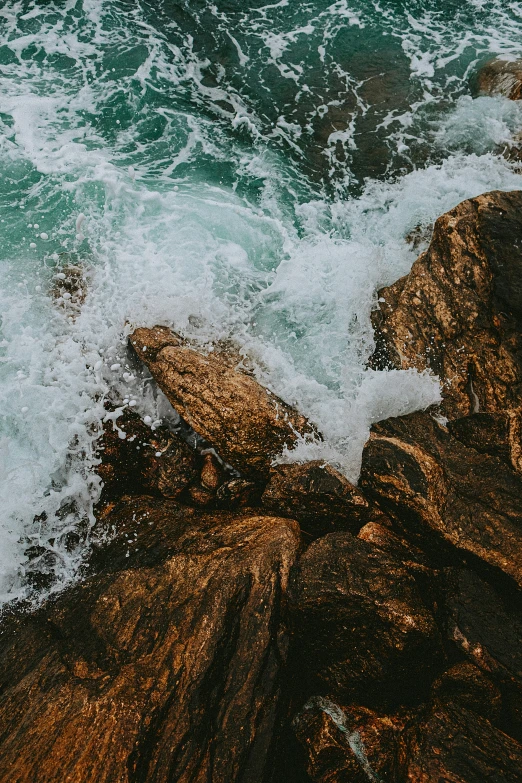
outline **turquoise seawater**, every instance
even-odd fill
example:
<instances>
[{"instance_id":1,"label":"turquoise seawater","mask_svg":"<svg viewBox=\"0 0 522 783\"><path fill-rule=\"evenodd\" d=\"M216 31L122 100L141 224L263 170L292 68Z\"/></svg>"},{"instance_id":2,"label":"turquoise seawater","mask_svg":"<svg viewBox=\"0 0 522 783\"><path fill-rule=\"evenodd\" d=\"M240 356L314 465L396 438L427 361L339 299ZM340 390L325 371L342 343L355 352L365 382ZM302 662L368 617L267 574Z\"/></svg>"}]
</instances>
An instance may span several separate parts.
<instances>
[{"instance_id":1,"label":"turquoise seawater","mask_svg":"<svg viewBox=\"0 0 522 783\"><path fill-rule=\"evenodd\" d=\"M433 219L463 199L494 188L518 189L521 175L500 153L522 127L522 108L502 98L474 97L473 78L481 64L493 57L519 57L522 47L522 3L499 0L370 0L249 2L234 0L66 0L51 2L8 0L0 7L0 595L3 601L27 594L34 571L54 574L53 590L77 577L89 545L88 534L99 489L94 451L108 397L122 407L130 403L153 423L172 417L161 395L157 396L127 359L126 336L135 325L167 324L203 345L219 339L232 339L253 365L260 380L315 421L325 437L323 444L304 444L282 459L325 458L356 481L362 448L372 421L422 408L439 398L437 378L410 372L372 372L365 365L374 343L369 317L379 288L407 273L417 253L406 239L412 230L428 237ZM81 308L62 296L61 277L72 263L81 269L86 293Z\"/></svg>"}]
</instances>

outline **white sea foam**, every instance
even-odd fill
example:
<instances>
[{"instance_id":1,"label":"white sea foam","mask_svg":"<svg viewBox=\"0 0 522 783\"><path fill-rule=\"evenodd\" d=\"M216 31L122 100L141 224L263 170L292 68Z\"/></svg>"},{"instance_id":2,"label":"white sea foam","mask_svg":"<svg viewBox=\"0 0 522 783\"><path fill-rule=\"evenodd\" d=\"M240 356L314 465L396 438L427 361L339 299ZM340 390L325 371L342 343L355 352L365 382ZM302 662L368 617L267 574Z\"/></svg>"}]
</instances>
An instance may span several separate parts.
<instances>
[{"instance_id":1,"label":"white sea foam","mask_svg":"<svg viewBox=\"0 0 522 783\"><path fill-rule=\"evenodd\" d=\"M108 399L137 408L150 425L168 415L168 406L129 364L125 338L134 325L164 323L202 343L231 337L254 364L259 380L313 419L326 438L322 443L304 442L281 460L317 458L333 461L354 481L358 475L362 447L373 421L423 408L440 399L437 378L412 372L376 372L365 369L374 344L369 315L379 289L407 272L415 256L404 237L417 226L429 226L437 216L465 198L493 188L516 189L520 177L494 150L518 130L518 108L499 99L456 98L423 126L436 159L393 179L368 179L356 196L331 199L283 151L293 143L297 161L306 160L306 142L317 107L300 114L278 105L270 127L259 103L271 65L306 97L307 82L319 84L306 58L322 44L325 68L356 95L356 111L367 117L369 101L358 97L362 87L344 65L333 63L336 37L348 26L361 33L378 22L411 43L400 44L411 60L411 77L423 84L418 105L390 111L389 144L421 134L420 117L440 95L440 75L461 44L439 16L418 16L422 29L388 12L378 15L372 3L335 3L320 11L307 5L286 22L287 4L279 3L243 15L226 37L245 77L245 86L230 78L220 62L209 79L209 64L179 28L156 30L144 6L87 0L37 6L28 2L7 2L0 11L4 63L0 75L3 99L0 129L2 250L0 364L0 501L0 593L3 600L25 594L25 572L38 566L35 558L28 565L24 551L32 547L44 570L55 571L55 590L76 575L89 544L71 544L71 533L82 537L93 521L92 509L99 492L94 450ZM69 260L84 266L89 291L79 314L65 298L57 302L52 293ZM356 122L341 132L345 146L358 155ZM247 92L254 68L261 68L259 91ZM218 31L232 22L212 7ZM493 50L509 46L497 36ZM258 56L255 41L267 44ZM40 57L26 57L31 45Z\"/></svg>"}]
</instances>

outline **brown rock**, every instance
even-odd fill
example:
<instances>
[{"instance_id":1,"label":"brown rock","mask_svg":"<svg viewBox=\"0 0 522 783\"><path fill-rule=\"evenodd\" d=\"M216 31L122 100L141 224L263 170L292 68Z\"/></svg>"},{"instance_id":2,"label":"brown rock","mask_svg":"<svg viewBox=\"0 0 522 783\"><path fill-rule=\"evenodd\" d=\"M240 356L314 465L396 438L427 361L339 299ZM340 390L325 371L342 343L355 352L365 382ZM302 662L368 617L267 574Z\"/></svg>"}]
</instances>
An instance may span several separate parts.
<instances>
[{"instance_id":1,"label":"brown rock","mask_svg":"<svg viewBox=\"0 0 522 783\"><path fill-rule=\"evenodd\" d=\"M201 514L168 501L137 497L119 505L107 521L119 532L115 541L94 558L102 572L54 599L33 616L4 620L0 656L0 779L21 783L109 783L223 781L261 781L270 763L270 743L281 683L279 674L286 655L285 633L280 618L280 604L299 543L298 527L290 521L264 517Z\"/></svg>"},{"instance_id":2,"label":"brown rock","mask_svg":"<svg viewBox=\"0 0 522 783\"><path fill-rule=\"evenodd\" d=\"M386 707L390 704L413 702L425 691L431 675L441 660L440 638L433 617L424 604L415 580L402 564L381 550L346 533L333 533L314 542L300 560L291 591L292 623L296 640L296 654L313 687L340 699L380 708Z\"/></svg>"},{"instance_id":3,"label":"brown rock","mask_svg":"<svg viewBox=\"0 0 522 783\"><path fill-rule=\"evenodd\" d=\"M520 474L522 474L522 408L496 413L478 413L448 422L448 428L451 434L467 446L483 453L498 457Z\"/></svg>"},{"instance_id":4,"label":"brown rock","mask_svg":"<svg viewBox=\"0 0 522 783\"><path fill-rule=\"evenodd\" d=\"M497 59L493 59L486 63L480 70L477 76L477 89L479 93L487 95L500 95L513 100L520 100L522 97L522 60L509 61Z\"/></svg>"},{"instance_id":5,"label":"brown rock","mask_svg":"<svg viewBox=\"0 0 522 783\"><path fill-rule=\"evenodd\" d=\"M314 461L303 464L291 464L279 465L271 469L269 481L262 496L262 505L268 511L296 519L301 524L303 531L318 537L337 530L343 530L355 533L370 519L384 519L382 512L366 499L362 492L332 467L321 461Z\"/></svg>"},{"instance_id":6,"label":"brown rock","mask_svg":"<svg viewBox=\"0 0 522 783\"><path fill-rule=\"evenodd\" d=\"M150 492L173 498L179 496L183 491L197 476L197 464L195 452L177 435L162 427L153 430L143 423L139 415L128 409L113 420L110 412L97 450L101 461L96 470L104 482L105 497L118 497L124 494Z\"/></svg>"},{"instance_id":7,"label":"brown rock","mask_svg":"<svg viewBox=\"0 0 522 783\"><path fill-rule=\"evenodd\" d=\"M450 432L427 413L418 413L375 424L364 450L360 483L363 491L376 498L382 508L393 520L398 529L402 529L420 548L435 551L443 545L449 550L454 547L462 556L470 554L506 574L522 586L522 477L497 457L469 448L451 436Z\"/></svg>"},{"instance_id":8,"label":"brown rock","mask_svg":"<svg viewBox=\"0 0 522 783\"><path fill-rule=\"evenodd\" d=\"M421 549L413 545L409 541L393 532L389 527L375 522L369 522L359 532L357 536L360 540L365 541L379 548L401 562L402 564L414 569L420 569L429 568L430 564L428 557Z\"/></svg>"},{"instance_id":9,"label":"brown rock","mask_svg":"<svg viewBox=\"0 0 522 783\"><path fill-rule=\"evenodd\" d=\"M501 691L505 716L503 728L522 742L522 614L520 600L514 603L512 598L504 596L474 573L465 569L447 569L445 595L447 635L467 658L491 679Z\"/></svg>"},{"instance_id":10,"label":"brown rock","mask_svg":"<svg viewBox=\"0 0 522 783\"><path fill-rule=\"evenodd\" d=\"M341 707L328 699L317 697L310 700L294 720L293 724L295 733L306 755L307 772L313 783L367 783L373 781L399 782L403 780L407 766L407 733L405 729L407 722L404 718L383 716L361 707Z\"/></svg>"},{"instance_id":11,"label":"brown rock","mask_svg":"<svg viewBox=\"0 0 522 783\"><path fill-rule=\"evenodd\" d=\"M225 474L216 457L211 453L206 453L203 458L203 463L200 476L201 484L209 490L216 491L224 480Z\"/></svg>"},{"instance_id":12,"label":"brown rock","mask_svg":"<svg viewBox=\"0 0 522 783\"><path fill-rule=\"evenodd\" d=\"M450 419L476 412L496 412L519 407L522 398L522 192L516 191L511 193L493 192L465 201L437 220L429 249L418 258L407 278L380 292L380 310L375 314L376 350L372 363L374 367L430 369L443 380L443 413Z\"/></svg>"},{"instance_id":13,"label":"brown rock","mask_svg":"<svg viewBox=\"0 0 522 783\"><path fill-rule=\"evenodd\" d=\"M500 690L474 665L468 662L462 662L453 666L436 680L432 689L432 694L434 702L441 704L453 703L473 711L492 722L498 721L501 715L502 701Z\"/></svg>"},{"instance_id":14,"label":"brown rock","mask_svg":"<svg viewBox=\"0 0 522 783\"><path fill-rule=\"evenodd\" d=\"M130 337L131 344L173 406L194 430L215 446L221 457L247 477L261 481L268 476L272 459L286 447L292 448L296 443L299 435L316 435L315 431L306 418L258 384L253 377L237 369L238 360L223 352L214 351L205 356L184 344L180 338L164 327L138 328Z\"/></svg>"},{"instance_id":15,"label":"brown rock","mask_svg":"<svg viewBox=\"0 0 522 783\"><path fill-rule=\"evenodd\" d=\"M522 746L474 712L453 704L434 706L425 720L419 725L417 742L412 746L412 754L406 778L407 783L434 783L440 781L455 783L484 783L491 780L500 783L519 783L522 767Z\"/></svg>"},{"instance_id":16,"label":"brown rock","mask_svg":"<svg viewBox=\"0 0 522 783\"><path fill-rule=\"evenodd\" d=\"M220 507L232 509L245 507L254 505L258 505L259 497L261 490L258 484L240 478L236 478L224 483L219 488L216 495L217 502Z\"/></svg>"}]
</instances>

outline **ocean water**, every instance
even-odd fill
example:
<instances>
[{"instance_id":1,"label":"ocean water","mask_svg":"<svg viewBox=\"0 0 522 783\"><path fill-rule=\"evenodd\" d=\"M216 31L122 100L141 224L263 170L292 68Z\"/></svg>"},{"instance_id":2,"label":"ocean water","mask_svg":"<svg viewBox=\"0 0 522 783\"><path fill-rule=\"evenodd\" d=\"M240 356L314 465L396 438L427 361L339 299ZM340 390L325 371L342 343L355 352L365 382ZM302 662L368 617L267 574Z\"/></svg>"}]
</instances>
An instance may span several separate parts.
<instances>
[{"instance_id":1,"label":"ocean water","mask_svg":"<svg viewBox=\"0 0 522 783\"><path fill-rule=\"evenodd\" d=\"M122 409L129 403L154 423L175 418L128 358L125 339L134 326L165 323L203 345L231 338L254 366L259 380L313 420L325 436L323 444L304 444L280 459L322 458L338 466L352 480L357 480L363 444L373 421L422 408L440 399L437 378L412 372L374 372L365 368L374 343L370 319L378 288L406 274L427 240L433 219L460 201L491 189L517 189L522 177L501 153L522 127L522 107L501 98L473 97L473 77L480 65L495 56L518 57L522 47L522 3L497 0L282 0L272 3L213 0L3 0L0 10L0 601L29 595L35 572L49 576L49 589L56 590L80 575L100 486L96 471L95 445L109 399ZM81 305L69 299L62 280L74 264L85 292ZM407 239L412 230L424 238L415 250Z\"/></svg>"}]
</instances>

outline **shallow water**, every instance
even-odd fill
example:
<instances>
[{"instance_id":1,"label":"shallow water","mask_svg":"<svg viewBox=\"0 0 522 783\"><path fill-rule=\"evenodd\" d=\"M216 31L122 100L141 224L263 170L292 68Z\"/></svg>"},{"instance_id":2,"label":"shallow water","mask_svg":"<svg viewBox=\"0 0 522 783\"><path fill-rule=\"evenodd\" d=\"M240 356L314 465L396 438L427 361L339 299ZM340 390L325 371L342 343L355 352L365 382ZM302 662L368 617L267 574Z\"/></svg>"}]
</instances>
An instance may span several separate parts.
<instances>
[{"instance_id":1,"label":"shallow water","mask_svg":"<svg viewBox=\"0 0 522 783\"><path fill-rule=\"evenodd\" d=\"M315 421L325 436L325 443L300 446L296 456L331 460L355 481L370 422L427 406L439 397L437 379L408 372L379 373L364 369L374 343L369 319L378 288L407 273L416 255L405 237L463 199L494 188L518 189L521 177L498 153L522 125L522 108L501 98L472 98L472 76L492 55L519 56L522 43L522 3L484 0L355 0L273 3L77 0L43 3L7 0L0 10L0 265L0 596L3 601L28 594L33 571L54 573L53 590L75 578L88 548L88 531L99 490L93 449L108 397L120 404L135 399L140 412L157 422L169 412L128 362L124 339L134 325L164 323L202 343L231 337L254 363L260 380ZM88 292L80 311L56 295L61 269L72 263L83 268Z\"/></svg>"}]
</instances>

